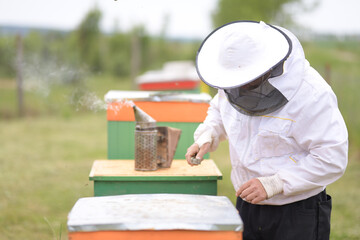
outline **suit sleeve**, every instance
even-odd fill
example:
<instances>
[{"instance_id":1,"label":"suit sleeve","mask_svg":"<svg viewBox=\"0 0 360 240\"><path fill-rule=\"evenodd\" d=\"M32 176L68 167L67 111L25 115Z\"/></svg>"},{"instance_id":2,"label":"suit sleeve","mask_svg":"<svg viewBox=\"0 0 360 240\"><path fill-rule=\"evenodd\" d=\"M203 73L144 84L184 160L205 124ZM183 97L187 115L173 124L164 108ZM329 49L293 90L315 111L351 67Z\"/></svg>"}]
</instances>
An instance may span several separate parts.
<instances>
[{"instance_id":1,"label":"suit sleeve","mask_svg":"<svg viewBox=\"0 0 360 240\"><path fill-rule=\"evenodd\" d=\"M194 138L195 142L200 146L207 142L211 143L210 147L210 151L215 151L218 146L219 142L227 138L226 133L224 129L220 113L219 104L219 93L210 101L210 106L207 112L207 116L203 123L199 125L194 134Z\"/></svg>"},{"instance_id":2,"label":"suit sleeve","mask_svg":"<svg viewBox=\"0 0 360 240\"><path fill-rule=\"evenodd\" d=\"M300 159L296 167L281 169L277 174L284 183L283 190L285 195L291 195L300 194L303 192L321 187L325 187L340 178L343 174L347 165L348 157L348 135L345 123L341 114L338 108L335 94L331 92L325 91L321 95L316 97L317 100L311 101L305 106L296 124L294 124L292 131L292 135L295 140L308 154L302 159Z\"/></svg>"}]
</instances>

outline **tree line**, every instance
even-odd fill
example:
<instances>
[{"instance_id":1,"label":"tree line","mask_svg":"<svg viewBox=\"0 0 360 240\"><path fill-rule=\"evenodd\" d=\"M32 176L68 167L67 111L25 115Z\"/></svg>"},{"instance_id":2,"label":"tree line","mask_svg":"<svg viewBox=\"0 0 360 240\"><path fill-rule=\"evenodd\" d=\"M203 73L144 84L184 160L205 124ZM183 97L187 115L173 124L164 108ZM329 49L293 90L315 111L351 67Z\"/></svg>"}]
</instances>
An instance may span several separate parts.
<instances>
[{"instance_id":1,"label":"tree line","mask_svg":"<svg viewBox=\"0 0 360 240\"><path fill-rule=\"evenodd\" d=\"M160 68L164 62L174 60L194 60L196 52L199 42L193 41L178 41L166 39L165 35L157 36L150 36L146 31L145 26L136 26L127 32L123 32L116 28L110 33L103 33L100 29L100 23L102 14L100 10L96 8L89 11L75 30L68 32L64 32L52 30L40 32L41 31L32 31L22 36L23 48L23 61L30 64L36 62L41 65L53 62L59 66L67 65L73 68L82 69L91 74L107 74L119 77L121 79L134 76L149 69ZM15 65L17 50L16 36L7 34L3 34L0 38L0 77L15 77L16 71Z\"/></svg>"},{"instance_id":2,"label":"tree line","mask_svg":"<svg viewBox=\"0 0 360 240\"><path fill-rule=\"evenodd\" d=\"M70 32L48 31L44 32L32 31L23 37L24 62L31 62L35 60L42 63L54 62L61 66L65 64L74 68L83 69L90 73L110 74L119 77L119 79L128 77L132 78L138 74L149 69L160 68L164 62L174 60L194 60L200 41L170 41L165 37L166 29L158 36L150 36L143 25L136 26L128 32L122 32L116 25L111 33L104 33L100 30L101 12L97 7L88 12L76 29ZM214 28L231 21L243 19L250 20L260 20L283 25L291 24L291 17L284 7L290 4L297 4L302 7L302 0L219 0L218 5L211 17ZM0 35L0 77L15 77L16 44L16 36L10 35Z\"/></svg>"}]
</instances>

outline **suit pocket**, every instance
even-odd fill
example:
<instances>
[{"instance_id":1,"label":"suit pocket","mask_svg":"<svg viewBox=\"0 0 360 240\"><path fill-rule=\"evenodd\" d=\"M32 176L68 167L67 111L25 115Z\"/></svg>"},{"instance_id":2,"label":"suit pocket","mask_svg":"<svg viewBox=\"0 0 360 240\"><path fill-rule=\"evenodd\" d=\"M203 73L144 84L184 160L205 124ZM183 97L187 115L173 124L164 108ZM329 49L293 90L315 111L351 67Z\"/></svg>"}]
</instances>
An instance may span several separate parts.
<instances>
[{"instance_id":1,"label":"suit pocket","mask_svg":"<svg viewBox=\"0 0 360 240\"><path fill-rule=\"evenodd\" d=\"M254 145L255 147L254 152L257 159L282 156L289 155L295 152L296 150L295 148L296 144L294 140L285 136L280 133L277 133L264 130L260 130L255 139Z\"/></svg>"}]
</instances>

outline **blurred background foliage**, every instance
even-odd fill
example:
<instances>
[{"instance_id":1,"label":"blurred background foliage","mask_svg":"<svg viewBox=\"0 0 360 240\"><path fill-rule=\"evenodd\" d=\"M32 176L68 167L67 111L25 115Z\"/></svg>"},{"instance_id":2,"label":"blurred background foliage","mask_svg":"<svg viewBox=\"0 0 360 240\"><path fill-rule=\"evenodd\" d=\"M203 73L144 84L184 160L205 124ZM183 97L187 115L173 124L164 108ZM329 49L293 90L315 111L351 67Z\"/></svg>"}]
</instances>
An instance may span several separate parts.
<instances>
[{"instance_id":1,"label":"blurred background foliage","mask_svg":"<svg viewBox=\"0 0 360 240\"><path fill-rule=\"evenodd\" d=\"M167 61L178 60L195 60L197 50L201 43L201 39L170 39L166 36L167 24L165 23L159 36L150 36L144 26L139 25L128 31L122 31L115 24L112 32L102 32L99 26L103 15L96 7L87 13L76 29L67 32L45 29L35 29L17 34L5 33L0 25L0 239L66 239L66 216L77 199L81 197L92 196L92 182L87 181L93 160L107 157L106 125L106 105L102 99L108 90L137 90L134 78L147 70L158 69ZM348 169L343 178L327 188L334 199L331 239L360 239L360 211L358 207L360 167L360 112L357 105L360 101L360 82L360 36L309 35L306 30L296 27L292 21L290 9L306 8L301 0L240 0L220 0L218 7L212 17L214 27L239 19L260 20L296 29L296 34L302 42L307 59L331 85L338 98L339 107L345 119L349 132L350 148ZM226 141L211 156L217 163L224 176L223 180L219 182L219 195L226 195L234 202L234 190L230 182L230 164ZM22 49L21 74L23 78L24 102L22 115L19 109L17 72L19 51L19 37L21 37ZM292 3L295 8L286 8ZM214 95L216 91L212 89L210 93Z\"/></svg>"},{"instance_id":2,"label":"blurred background foliage","mask_svg":"<svg viewBox=\"0 0 360 240\"><path fill-rule=\"evenodd\" d=\"M102 33L99 28L101 17L101 12L97 9L92 9L85 17L76 30L68 32L64 32L53 30L33 30L23 36L23 40L25 57L25 62L31 61L31 57L36 57L45 62L50 61L54 61L60 64L66 64L71 65L75 68L86 68L87 71L96 74L109 74L118 77L124 77L129 76L131 67L130 65L133 52L132 47L140 48L141 60L141 69L144 70L156 67L160 67L164 61L194 58L195 47L193 42L170 41L163 36L155 37L149 36L143 26L136 26L129 32L122 32L115 27L112 33ZM0 28L0 76L4 78L15 77L14 65L14 61L16 54L16 36L8 34L1 34L1 25ZM131 45L136 43L136 47Z\"/></svg>"},{"instance_id":3,"label":"blurred background foliage","mask_svg":"<svg viewBox=\"0 0 360 240\"><path fill-rule=\"evenodd\" d=\"M270 22L273 24L277 24L281 26L289 25L292 21L289 10L285 7L291 4L296 5L299 12L300 8L305 9L305 6L301 0L270 0L266 1L258 0L243 0L239 1L235 0L219 0L219 6L213 15L213 24L217 27L229 22L234 21L234 19L238 19L239 15L243 19L257 21L261 20L265 22Z\"/></svg>"}]
</instances>

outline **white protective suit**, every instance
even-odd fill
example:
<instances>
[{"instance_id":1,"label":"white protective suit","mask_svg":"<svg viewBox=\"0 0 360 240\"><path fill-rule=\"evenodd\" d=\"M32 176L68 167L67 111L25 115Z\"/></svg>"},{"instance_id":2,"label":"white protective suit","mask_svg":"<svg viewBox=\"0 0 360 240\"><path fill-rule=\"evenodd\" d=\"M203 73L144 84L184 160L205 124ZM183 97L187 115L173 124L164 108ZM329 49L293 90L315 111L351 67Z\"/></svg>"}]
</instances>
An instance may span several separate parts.
<instances>
[{"instance_id":1,"label":"white protective suit","mask_svg":"<svg viewBox=\"0 0 360 240\"><path fill-rule=\"evenodd\" d=\"M218 94L211 100L206 119L197 129L194 134L195 142L201 145L206 142L211 142L210 151L214 151L222 140L228 139L231 162L232 166L231 179L236 191L246 182L253 178L264 177L271 177L282 181L282 188L281 192L259 204L281 205L305 199L323 191L325 187L335 181L343 175L347 164L348 138L346 126L337 105L337 99L331 88L317 72L309 64L305 57L301 45L295 36L285 29L277 27L290 37L293 46L293 50L284 65L284 73L278 77L270 78L269 82L283 94L289 102L284 106L268 115L260 116L248 116L240 113L231 106L223 90L218 90Z\"/></svg>"}]
</instances>

